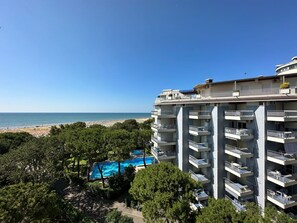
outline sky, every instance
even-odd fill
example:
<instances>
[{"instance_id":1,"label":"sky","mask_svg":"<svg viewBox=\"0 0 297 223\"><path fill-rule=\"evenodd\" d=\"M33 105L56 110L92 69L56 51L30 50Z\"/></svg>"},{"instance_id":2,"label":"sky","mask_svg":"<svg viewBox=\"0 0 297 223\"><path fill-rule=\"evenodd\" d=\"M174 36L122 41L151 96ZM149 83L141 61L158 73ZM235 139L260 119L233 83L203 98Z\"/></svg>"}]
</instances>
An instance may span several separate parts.
<instances>
[{"instance_id":1,"label":"sky","mask_svg":"<svg viewBox=\"0 0 297 223\"><path fill-rule=\"evenodd\" d=\"M192 89L197 83L203 83L208 77L218 81L275 74L275 65L288 62L297 54L297 25L296 0L157 0L0 0L0 112L148 112L152 110L155 97L164 89Z\"/></svg>"}]
</instances>

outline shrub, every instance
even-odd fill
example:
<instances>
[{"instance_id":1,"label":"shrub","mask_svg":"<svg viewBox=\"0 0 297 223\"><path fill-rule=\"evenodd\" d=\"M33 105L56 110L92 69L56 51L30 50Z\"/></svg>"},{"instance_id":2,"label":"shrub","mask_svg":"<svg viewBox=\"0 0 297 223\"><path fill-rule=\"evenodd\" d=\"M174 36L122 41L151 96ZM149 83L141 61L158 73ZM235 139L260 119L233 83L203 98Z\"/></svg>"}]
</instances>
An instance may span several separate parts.
<instances>
[{"instance_id":1,"label":"shrub","mask_svg":"<svg viewBox=\"0 0 297 223\"><path fill-rule=\"evenodd\" d=\"M116 210L118 209L114 209L108 213L106 217L106 219L107 223L133 223L133 219L130 217L126 216L122 216L122 215L121 211Z\"/></svg>"}]
</instances>

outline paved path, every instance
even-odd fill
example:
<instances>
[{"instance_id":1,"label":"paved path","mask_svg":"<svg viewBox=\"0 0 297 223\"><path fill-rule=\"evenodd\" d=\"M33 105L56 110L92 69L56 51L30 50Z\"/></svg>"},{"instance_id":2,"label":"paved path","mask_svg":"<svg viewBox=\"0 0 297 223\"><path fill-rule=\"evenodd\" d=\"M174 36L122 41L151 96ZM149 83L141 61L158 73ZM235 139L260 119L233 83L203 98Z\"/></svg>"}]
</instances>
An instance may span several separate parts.
<instances>
[{"instance_id":1,"label":"paved path","mask_svg":"<svg viewBox=\"0 0 297 223\"><path fill-rule=\"evenodd\" d=\"M112 208L116 208L120 211L122 211L122 214L125 215L126 215L133 218L134 223L144 223L142 214L141 212L134 209L125 207L125 203L120 202L116 201L115 201L112 206Z\"/></svg>"}]
</instances>

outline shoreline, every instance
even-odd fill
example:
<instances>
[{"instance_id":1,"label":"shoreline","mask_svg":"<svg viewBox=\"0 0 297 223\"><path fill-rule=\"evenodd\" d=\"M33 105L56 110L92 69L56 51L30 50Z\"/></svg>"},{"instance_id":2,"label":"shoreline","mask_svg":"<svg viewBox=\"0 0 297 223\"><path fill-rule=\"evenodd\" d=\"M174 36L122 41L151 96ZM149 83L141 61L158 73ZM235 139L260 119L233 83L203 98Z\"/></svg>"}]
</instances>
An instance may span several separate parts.
<instances>
[{"instance_id":1,"label":"shoreline","mask_svg":"<svg viewBox=\"0 0 297 223\"><path fill-rule=\"evenodd\" d=\"M40 126L33 126L19 127L5 128L1 129L0 127L0 134L3 133L11 132L12 133L22 132L26 132L36 137L44 136L48 135L51 127L54 126L58 126L62 124L64 125L69 124L75 123L76 122L72 122L70 123L48 124ZM123 122L129 119L119 119L117 120L107 120L89 121L85 122L87 126L88 127L95 124L100 124L104 126L109 127L118 122ZM150 118L136 118L135 120L140 123L144 122L146 120Z\"/></svg>"}]
</instances>

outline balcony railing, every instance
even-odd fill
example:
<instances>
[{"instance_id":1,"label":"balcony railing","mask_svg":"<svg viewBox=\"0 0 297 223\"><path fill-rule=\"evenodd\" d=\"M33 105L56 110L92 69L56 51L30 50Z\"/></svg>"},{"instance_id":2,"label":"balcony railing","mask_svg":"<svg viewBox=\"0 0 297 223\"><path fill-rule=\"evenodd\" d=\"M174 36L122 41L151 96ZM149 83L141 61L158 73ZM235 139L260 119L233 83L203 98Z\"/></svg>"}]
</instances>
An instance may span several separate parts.
<instances>
[{"instance_id":1,"label":"balcony railing","mask_svg":"<svg viewBox=\"0 0 297 223\"><path fill-rule=\"evenodd\" d=\"M246 148L241 148L226 144L225 147L225 153L229 154L230 155L234 156L238 158L248 158L253 157L253 153L248 150L250 149Z\"/></svg>"},{"instance_id":2,"label":"balcony railing","mask_svg":"<svg viewBox=\"0 0 297 223\"><path fill-rule=\"evenodd\" d=\"M287 131L280 131L268 130L267 132L267 136L278 138L285 139L295 139L297 136L297 132Z\"/></svg>"},{"instance_id":3,"label":"balcony railing","mask_svg":"<svg viewBox=\"0 0 297 223\"><path fill-rule=\"evenodd\" d=\"M297 205L297 195L288 195L284 193L279 191L275 191L268 189L267 190L267 194L268 200L269 200L274 203L276 203L276 204L284 209L287 208Z\"/></svg>"},{"instance_id":4,"label":"balcony railing","mask_svg":"<svg viewBox=\"0 0 297 223\"><path fill-rule=\"evenodd\" d=\"M197 200L199 201L208 199L208 195L206 191L203 189L197 189L193 191L193 193Z\"/></svg>"},{"instance_id":5,"label":"balcony railing","mask_svg":"<svg viewBox=\"0 0 297 223\"><path fill-rule=\"evenodd\" d=\"M166 124L157 124L155 123L151 125L151 127L159 130L164 129L169 129L167 130L171 129L175 129L174 130L176 129L176 125Z\"/></svg>"},{"instance_id":6,"label":"balcony railing","mask_svg":"<svg viewBox=\"0 0 297 223\"><path fill-rule=\"evenodd\" d=\"M297 154L293 154L289 153L279 152L271 150L267 150L267 159L270 161L275 162L282 165L287 165L297 163Z\"/></svg>"},{"instance_id":7,"label":"balcony railing","mask_svg":"<svg viewBox=\"0 0 297 223\"><path fill-rule=\"evenodd\" d=\"M254 117L254 111L252 110L237 110L231 111L233 110L228 110L226 111L225 112L225 119L234 120L252 120Z\"/></svg>"},{"instance_id":8,"label":"balcony railing","mask_svg":"<svg viewBox=\"0 0 297 223\"><path fill-rule=\"evenodd\" d=\"M192 140L189 140L189 147L193 149L198 152L208 151L211 149L209 148L207 143L198 143Z\"/></svg>"},{"instance_id":9,"label":"balcony railing","mask_svg":"<svg viewBox=\"0 0 297 223\"><path fill-rule=\"evenodd\" d=\"M249 170L248 171L248 167L244 166L239 165L241 164L235 163L231 163L227 161L225 161L225 167L229 168L237 173L238 173L239 176L248 176L253 174L253 172Z\"/></svg>"},{"instance_id":10,"label":"balcony railing","mask_svg":"<svg viewBox=\"0 0 297 223\"><path fill-rule=\"evenodd\" d=\"M207 111L189 111L189 118L192 119L210 119L211 117L211 112Z\"/></svg>"},{"instance_id":11,"label":"balcony railing","mask_svg":"<svg viewBox=\"0 0 297 223\"><path fill-rule=\"evenodd\" d=\"M230 180L226 178L225 179L225 188L229 186L231 188L240 196L251 195L253 192L251 186L245 185L241 185L243 184L233 182Z\"/></svg>"},{"instance_id":12,"label":"balcony railing","mask_svg":"<svg viewBox=\"0 0 297 223\"><path fill-rule=\"evenodd\" d=\"M269 171L267 174L267 176L268 180L269 180L276 183L277 184L284 187L293 185L297 184L297 174L291 174L283 175L278 171ZM271 178L273 179L270 179Z\"/></svg>"},{"instance_id":13,"label":"balcony railing","mask_svg":"<svg viewBox=\"0 0 297 223\"><path fill-rule=\"evenodd\" d=\"M153 110L151 113L151 115L159 116L163 117L161 116L175 116L175 113L172 111L165 111L161 110L163 111L159 110Z\"/></svg>"},{"instance_id":14,"label":"balcony railing","mask_svg":"<svg viewBox=\"0 0 297 223\"><path fill-rule=\"evenodd\" d=\"M230 201L237 210L238 211L245 211L246 209L245 205L236 199L233 199L226 195L225 194L225 198Z\"/></svg>"},{"instance_id":15,"label":"balcony railing","mask_svg":"<svg viewBox=\"0 0 297 223\"><path fill-rule=\"evenodd\" d=\"M190 163L191 163L197 168L207 167L210 166L210 165L207 159L200 159L200 158L198 159L191 155L189 155L189 159Z\"/></svg>"},{"instance_id":16,"label":"balcony railing","mask_svg":"<svg viewBox=\"0 0 297 223\"><path fill-rule=\"evenodd\" d=\"M275 110L273 111L267 111L267 117L268 121L293 121L297 120L297 110Z\"/></svg>"},{"instance_id":17,"label":"balcony railing","mask_svg":"<svg viewBox=\"0 0 297 223\"><path fill-rule=\"evenodd\" d=\"M161 144L166 145L174 145L177 143L173 140L165 140L158 137L152 136L151 138L153 142L158 143L156 144L163 145Z\"/></svg>"},{"instance_id":18,"label":"balcony railing","mask_svg":"<svg viewBox=\"0 0 297 223\"><path fill-rule=\"evenodd\" d=\"M196 127L198 126L189 126L189 128L190 134L199 135L197 136L202 135L209 135L210 133L208 129L208 127L204 126Z\"/></svg>"},{"instance_id":19,"label":"balcony railing","mask_svg":"<svg viewBox=\"0 0 297 223\"><path fill-rule=\"evenodd\" d=\"M192 179L193 179L197 181L203 183L207 183L211 181L203 175L202 174L198 174L194 172L191 170L189 172L191 175Z\"/></svg>"},{"instance_id":20,"label":"balcony railing","mask_svg":"<svg viewBox=\"0 0 297 223\"><path fill-rule=\"evenodd\" d=\"M225 137L235 139L242 139L240 140L248 139L252 139L253 137L253 131L250 129L239 129L226 127L225 130Z\"/></svg>"},{"instance_id":21,"label":"balcony railing","mask_svg":"<svg viewBox=\"0 0 297 223\"><path fill-rule=\"evenodd\" d=\"M161 159L172 158L176 157L176 153L172 151L163 151L158 148L152 148L151 151L154 156L158 159Z\"/></svg>"}]
</instances>

